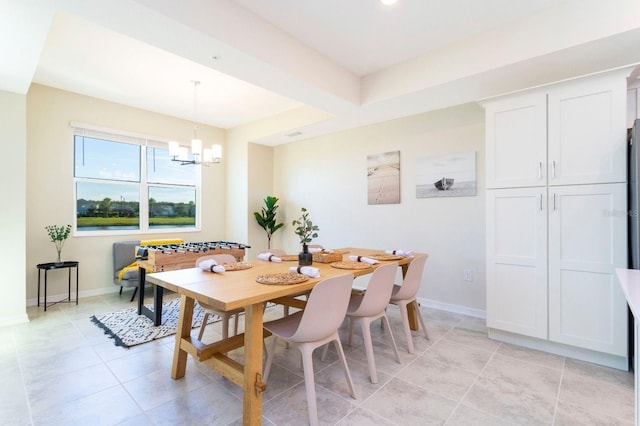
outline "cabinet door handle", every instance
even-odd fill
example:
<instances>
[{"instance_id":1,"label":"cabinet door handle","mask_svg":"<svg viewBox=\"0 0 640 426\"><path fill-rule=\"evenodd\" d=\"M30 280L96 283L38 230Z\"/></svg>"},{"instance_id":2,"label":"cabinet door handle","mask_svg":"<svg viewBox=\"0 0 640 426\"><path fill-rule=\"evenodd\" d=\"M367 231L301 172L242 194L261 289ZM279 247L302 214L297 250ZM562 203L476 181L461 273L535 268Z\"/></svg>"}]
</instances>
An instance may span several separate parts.
<instances>
[{"instance_id":1,"label":"cabinet door handle","mask_svg":"<svg viewBox=\"0 0 640 426\"><path fill-rule=\"evenodd\" d=\"M554 161L552 161L552 178L555 179L556 177L556 162Z\"/></svg>"},{"instance_id":2,"label":"cabinet door handle","mask_svg":"<svg viewBox=\"0 0 640 426\"><path fill-rule=\"evenodd\" d=\"M556 193L554 193L553 196L553 211L556 211Z\"/></svg>"},{"instance_id":3,"label":"cabinet door handle","mask_svg":"<svg viewBox=\"0 0 640 426\"><path fill-rule=\"evenodd\" d=\"M539 162L538 172L539 180L542 180L542 162Z\"/></svg>"},{"instance_id":4,"label":"cabinet door handle","mask_svg":"<svg viewBox=\"0 0 640 426\"><path fill-rule=\"evenodd\" d=\"M543 195L541 194L539 194L539 198L540 204L539 202L540 207L540 211L543 211Z\"/></svg>"}]
</instances>

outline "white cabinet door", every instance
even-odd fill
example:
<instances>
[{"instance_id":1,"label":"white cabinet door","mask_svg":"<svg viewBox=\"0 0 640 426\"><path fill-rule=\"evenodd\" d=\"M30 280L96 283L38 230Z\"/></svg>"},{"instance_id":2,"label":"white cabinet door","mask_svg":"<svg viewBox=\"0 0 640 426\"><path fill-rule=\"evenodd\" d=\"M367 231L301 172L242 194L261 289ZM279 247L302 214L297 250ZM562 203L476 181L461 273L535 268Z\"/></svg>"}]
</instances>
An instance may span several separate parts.
<instances>
[{"instance_id":1,"label":"white cabinet door","mask_svg":"<svg viewBox=\"0 0 640 426\"><path fill-rule=\"evenodd\" d=\"M486 188L530 187L546 185L546 95L542 93L534 93L485 103L486 125Z\"/></svg>"},{"instance_id":2,"label":"white cabinet door","mask_svg":"<svg viewBox=\"0 0 640 426\"><path fill-rule=\"evenodd\" d=\"M487 323L488 327L544 339L547 339L547 235L546 188L532 188L486 190L487 214Z\"/></svg>"},{"instance_id":3,"label":"white cabinet door","mask_svg":"<svg viewBox=\"0 0 640 426\"><path fill-rule=\"evenodd\" d=\"M625 297L615 279L615 268L626 267L626 231L627 225L625 184L601 184L549 188L549 339L556 342L621 356L627 356L627 313Z\"/></svg>"},{"instance_id":4,"label":"white cabinet door","mask_svg":"<svg viewBox=\"0 0 640 426\"><path fill-rule=\"evenodd\" d=\"M618 73L603 75L560 85L551 88L548 93L548 185L586 184L595 183L622 182L626 180L625 162L626 158L626 111L627 99L626 78Z\"/></svg>"}]
</instances>

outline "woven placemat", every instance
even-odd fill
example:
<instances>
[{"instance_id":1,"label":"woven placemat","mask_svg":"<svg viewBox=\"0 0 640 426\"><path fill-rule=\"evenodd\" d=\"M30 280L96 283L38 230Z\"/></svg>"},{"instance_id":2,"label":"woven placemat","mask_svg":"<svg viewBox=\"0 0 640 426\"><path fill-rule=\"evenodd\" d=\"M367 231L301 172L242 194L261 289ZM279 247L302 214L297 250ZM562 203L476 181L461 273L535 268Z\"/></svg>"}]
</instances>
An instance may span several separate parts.
<instances>
[{"instance_id":1,"label":"woven placemat","mask_svg":"<svg viewBox=\"0 0 640 426\"><path fill-rule=\"evenodd\" d=\"M400 260L404 258L403 257L399 255L389 254L371 254L366 257L377 260L384 261Z\"/></svg>"},{"instance_id":2,"label":"woven placemat","mask_svg":"<svg viewBox=\"0 0 640 426\"><path fill-rule=\"evenodd\" d=\"M248 269L253 268L251 264L247 262L236 262L232 263L223 263L222 265L225 269L225 271L235 271Z\"/></svg>"},{"instance_id":3,"label":"woven placemat","mask_svg":"<svg viewBox=\"0 0 640 426\"><path fill-rule=\"evenodd\" d=\"M366 269L371 267L372 266L366 263L353 261L340 261L342 262L337 262L331 263L331 266L335 268L342 269Z\"/></svg>"},{"instance_id":4,"label":"woven placemat","mask_svg":"<svg viewBox=\"0 0 640 426\"><path fill-rule=\"evenodd\" d=\"M297 261L298 259L298 255L283 255L279 258L283 261Z\"/></svg>"},{"instance_id":5,"label":"woven placemat","mask_svg":"<svg viewBox=\"0 0 640 426\"><path fill-rule=\"evenodd\" d=\"M298 284L307 281L309 278L305 275L293 272L288 272L284 273L276 273L260 275L255 279L258 283L270 285L289 285Z\"/></svg>"}]
</instances>

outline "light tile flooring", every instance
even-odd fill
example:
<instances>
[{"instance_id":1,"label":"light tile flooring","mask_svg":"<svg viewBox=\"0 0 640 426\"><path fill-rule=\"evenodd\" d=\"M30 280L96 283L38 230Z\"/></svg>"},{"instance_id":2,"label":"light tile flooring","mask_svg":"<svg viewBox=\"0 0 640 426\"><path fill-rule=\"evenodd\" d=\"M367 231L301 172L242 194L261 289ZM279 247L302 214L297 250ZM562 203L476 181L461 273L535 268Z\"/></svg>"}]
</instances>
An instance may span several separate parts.
<instances>
[{"instance_id":1,"label":"light tile flooring","mask_svg":"<svg viewBox=\"0 0 640 426\"><path fill-rule=\"evenodd\" d=\"M633 374L493 341L487 338L483 320L422 307L431 340L414 331L416 354L408 355L397 309L390 306L389 315L400 352L401 363L396 362L388 346L388 335L376 323L372 328L379 381L376 385L370 383L361 339L357 327L353 347L344 344L358 399L349 397L343 373L333 350L323 363L317 351L314 361L320 423L340 425L604 425L631 425L634 421ZM120 297L118 293L81 300L79 305L57 304L44 313L41 308L28 308L31 323L0 329L0 425L238 425L242 423L242 395L240 389L190 357L185 379L175 380L170 378L174 339L170 337L128 349L116 347L88 318L93 314L115 310L130 306L128 294ZM307 423L308 416L300 358L295 350L279 344L264 400L263 425L299 425ZM217 339L220 325L208 326L205 337ZM270 309L270 316L281 314L280 307ZM241 350L231 355L241 360ZM346 343L345 326L341 333Z\"/></svg>"}]
</instances>

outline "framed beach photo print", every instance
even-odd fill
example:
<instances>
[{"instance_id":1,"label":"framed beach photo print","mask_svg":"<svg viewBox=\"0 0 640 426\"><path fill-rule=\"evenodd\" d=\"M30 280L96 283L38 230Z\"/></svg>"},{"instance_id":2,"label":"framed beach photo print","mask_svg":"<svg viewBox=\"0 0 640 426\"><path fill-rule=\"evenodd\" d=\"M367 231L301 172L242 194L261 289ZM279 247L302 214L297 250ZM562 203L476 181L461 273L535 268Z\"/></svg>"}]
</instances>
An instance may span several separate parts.
<instances>
[{"instance_id":1,"label":"framed beach photo print","mask_svg":"<svg viewBox=\"0 0 640 426\"><path fill-rule=\"evenodd\" d=\"M465 152L432 157L426 157L417 160L416 175L416 198L451 197L468 196L472 196L476 195L476 152Z\"/></svg>"},{"instance_id":2,"label":"framed beach photo print","mask_svg":"<svg viewBox=\"0 0 640 426\"><path fill-rule=\"evenodd\" d=\"M367 155L367 172L368 192L367 196L369 205L382 204L396 204L400 203L400 151L394 151L379 154Z\"/></svg>"}]
</instances>

